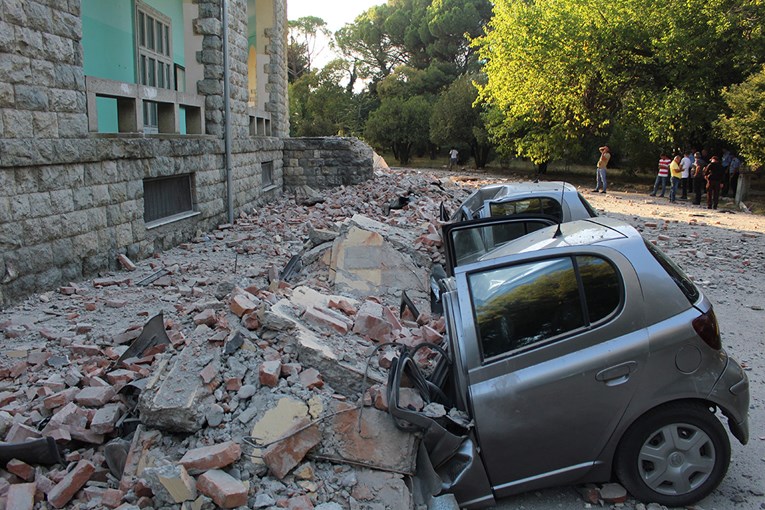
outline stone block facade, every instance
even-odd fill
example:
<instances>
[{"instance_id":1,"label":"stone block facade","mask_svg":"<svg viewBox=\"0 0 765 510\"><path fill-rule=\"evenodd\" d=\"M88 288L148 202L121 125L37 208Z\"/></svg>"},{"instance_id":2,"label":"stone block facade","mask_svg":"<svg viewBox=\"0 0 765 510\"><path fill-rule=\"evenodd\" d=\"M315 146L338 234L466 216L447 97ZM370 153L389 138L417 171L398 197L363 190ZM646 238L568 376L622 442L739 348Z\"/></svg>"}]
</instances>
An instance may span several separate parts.
<instances>
[{"instance_id":1,"label":"stone block facade","mask_svg":"<svg viewBox=\"0 0 765 510\"><path fill-rule=\"evenodd\" d=\"M261 101L262 114L268 118L268 130L253 129L254 118L248 90L248 0L227 0L227 16L222 13L223 0L183 0L183 8L193 12L191 28L197 49L187 53L187 66L200 69L195 89L181 92L155 88L158 97L194 105L198 114L194 134L127 132L109 134L94 132L96 94L107 95L110 82L84 73L83 10L87 0L0 0L0 307L15 302L26 295L118 267L117 256L122 253L137 260L191 239L199 232L209 230L259 202L273 198L297 182L318 187L357 182L362 174L371 176L371 156L365 173L360 157L349 155L361 151L359 141L290 141L289 134L286 49L287 41L287 0L258 0L259 8L272 9L274 23L259 34L268 60L264 65L266 97ZM146 221L147 199L146 182L162 178L188 178L193 209L167 221ZM122 116L125 103L133 119L125 125L134 126L141 120L140 102L155 93L148 87L112 82ZM223 20L227 19L229 131L225 122ZM232 209L228 207L227 172L231 172ZM175 109L177 131L179 105L168 101L164 111ZM132 97L119 92L130 89Z\"/></svg>"},{"instance_id":2,"label":"stone block facade","mask_svg":"<svg viewBox=\"0 0 765 510\"><path fill-rule=\"evenodd\" d=\"M357 184L372 178L374 152L370 146L356 138L330 137L318 137L314 138L290 138L285 140L284 153L283 186L285 190L292 190L299 186L306 185L315 189L322 189L345 185Z\"/></svg>"}]
</instances>

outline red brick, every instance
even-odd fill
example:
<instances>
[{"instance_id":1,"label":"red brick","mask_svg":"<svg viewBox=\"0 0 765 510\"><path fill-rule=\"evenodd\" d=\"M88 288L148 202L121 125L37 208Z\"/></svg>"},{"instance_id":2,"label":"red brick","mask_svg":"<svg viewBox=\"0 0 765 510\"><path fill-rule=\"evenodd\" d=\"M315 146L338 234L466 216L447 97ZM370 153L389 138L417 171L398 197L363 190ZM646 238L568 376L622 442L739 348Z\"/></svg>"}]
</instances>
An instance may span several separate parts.
<instances>
[{"instance_id":1,"label":"red brick","mask_svg":"<svg viewBox=\"0 0 765 510\"><path fill-rule=\"evenodd\" d=\"M16 475L23 480L27 482L33 481L35 476L35 471L33 467L26 463L17 459L13 459L8 462L6 466L6 470Z\"/></svg>"},{"instance_id":2,"label":"red brick","mask_svg":"<svg viewBox=\"0 0 765 510\"><path fill-rule=\"evenodd\" d=\"M341 299L338 300L330 299L328 303L328 307L330 308L339 310L349 316L354 316L357 312L356 308L352 305L347 300Z\"/></svg>"},{"instance_id":3,"label":"red brick","mask_svg":"<svg viewBox=\"0 0 765 510\"><path fill-rule=\"evenodd\" d=\"M299 375L299 379L302 385L308 389L317 388L322 388L324 384L320 374L317 369L312 368L302 371Z\"/></svg>"},{"instance_id":4,"label":"red brick","mask_svg":"<svg viewBox=\"0 0 765 510\"><path fill-rule=\"evenodd\" d=\"M37 439L43 437L37 429L20 423L13 423L4 440L9 443L20 443L25 441L28 439Z\"/></svg>"},{"instance_id":5,"label":"red brick","mask_svg":"<svg viewBox=\"0 0 765 510\"><path fill-rule=\"evenodd\" d=\"M252 312L243 316L242 321L242 325L249 330L254 331L252 330L257 330L262 326L256 312Z\"/></svg>"},{"instance_id":6,"label":"red brick","mask_svg":"<svg viewBox=\"0 0 765 510\"><path fill-rule=\"evenodd\" d=\"M241 388L242 384L242 379L238 377L233 377L225 379L225 387L227 391L237 391Z\"/></svg>"},{"instance_id":7,"label":"red brick","mask_svg":"<svg viewBox=\"0 0 765 510\"><path fill-rule=\"evenodd\" d=\"M420 329L423 339L427 342L438 344L440 344L443 339L443 335L434 329L428 326L422 326Z\"/></svg>"},{"instance_id":8,"label":"red brick","mask_svg":"<svg viewBox=\"0 0 765 510\"><path fill-rule=\"evenodd\" d=\"M110 433L114 430L116 422L120 417L122 413L122 407L118 404L111 404L100 408L96 412L90 423L90 429L97 434L106 434Z\"/></svg>"},{"instance_id":9,"label":"red brick","mask_svg":"<svg viewBox=\"0 0 765 510\"><path fill-rule=\"evenodd\" d=\"M286 501L285 510L310 510L315 508L309 497L306 495L300 495L302 496L293 497Z\"/></svg>"},{"instance_id":10,"label":"red brick","mask_svg":"<svg viewBox=\"0 0 765 510\"><path fill-rule=\"evenodd\" d=\"M273 475L280 479L287 475L291 470L299 464L308 452L321 441L321 433L317 424L309 424L308 418L303 418L288 431L283 438L272 444L266 449L263 455L263 459Z\"/></svg>"},{"instance_id":11,"label":"red brick","mask_svg":"<svg viewBox=\"0 0 765 510\"><path fill-rule=\"evenodd\" d=\"M385 317L384 306L369 300L364 302L361 308L356 315L353 332L369 338L375 341L382 342L390 340L394 329L393 325Z\"/></svg>"},{"instance_id":12,"label":"red brick","mask_svg":"<svg viewBox=\"0 0 765 510\"><path fill-rule=\"evenodd\" d=\"M224 508L234 508L247 504L247 489L241 481L237 480L221 470L213 469L198 477L197 482L197 488L201 493L210 497L217 506Z\"/></svg>"},{"instance_id":13,"label":"red brick","mask_svg":"<svg viewBox=\"0 0 765 510\"><path fill-rule=\"evenodd\" d=\"M214 310L210 309L207 309L194 316L193 320L195 324L199 325L204 324L211 327L215 325L217 321L217 318Z\"/></svg>"},{"instance_id":14,"label":"red brick","mask_svg":"<svg viewBox=\"0 0 765 510\"><path fill-rule=\"evenodd\" d=\"M282 364L281 369L281 375L285 377L289 377L293 375L298 375L302 369L302 366L298 363L285 363L287 364Z\"/></svg>"},{"instance_id":15,"label":"red brick","mask_svg":"<svg viewBox=\"0 0 765 510\"><path fill-rule=\"evenodd\" d=\"M179 464L183 465L190 474L197 474L207 470L219 468L227 466L237 461L241 455L241 449L238 443L231 441L187 451L185 455L180 459Z\"/></svg>"},{"instance_id":16,"label":"red brick","mask_svg":"<svg viewBox=\"0 0 765 510\"><path fill-rule=\"evenodd\" d=\"M136 379L137 373L131 370L119 369L107 373L106 378L109 383L116 386L122 387Z\"/></svg>"},{"instance_id":17,"label":"red brick","mask_svg":"<svg viewBox=\"0 0 765 510\"><path fill-rule=\"evenodd\" d=\"M331 328L341 334L347 334L350 329L351 325L346 321L314 307L308 307L303 317L306 321Z\"/></svg>"},{"instance_id":18,"label":"red brick","mask_svg":"<svg viewBox=\"0 0 765 510\"><path fill-rule=\"evenodd\" d=\"M101 356L101 348L96 345L77 344L73 344L69 346L69 350L74 354L81 354L84 356Z\"/></svg>"},{"instance_id":19,"label":"red brick","mask_svg":"<svg viewBox=\"0 0 765 510\"><path fill-rule=\"evenodd\" d=\"M102 495L101 501L104 506L108 508L114 508L118 507L121 503L124 496L123 492L117 489L106 489Z\"/></svg>"},{"instance_id":20,"label":"red brick","mask_svg":"<svg viewBox=\"0 0 765 510\"><path fill-rule=\"evenodd\" d=\"M36 491L36 484L33 482L29 483L13 484L8 489L7 498L5 508L9 510L32 510L34 507L34 499Z\"/></svg>"},{"instance_id":21,"label":"red brick","mask_svg":"<svg viewBox=\"0 0 765 510\"><path fill-rule=\"evenodd\" d=\"M242 294L238 294L233 296L230 301L230 309L236 316L241 318L243 315L248 314L256 309L258 305L252 300Z\"/></svg>"},{"instance_id":22,"label":"red brick","mask_svg":"<svg viewBox=\"0 0 765 510\"><path fill-rule=\"evenodd\" d=\"M99 407L104 405L110 401L114 397L116 393L113 387L109 386L101 387L91 387L93 386L84 388L76 395L75 400L78 403L85 406L94 407Z\"/></svg>"},{"instance_id":23,"label":"red brick","mask_svg":"<svg viewBox=\"0 0 765 510\"><path fill-rule=\"evenodd\" d=\"M211 362L200 372L200 376L205 384L209 384L211 382L216 378L218 374L218 370L215 365L215 363Z\"/></svg>"},{"instance_id":24,"label":"red brick","mask_svg":"<svg viewBox=\"0 0 765 510\"><path fill-rule=\"evenodd\" d=\"M43 405L45 409L53 409L64 406L73 401L75 397L81 390L75 387L57 393L43 399Z\"/></svg>"},{"instance_id":25,"label":"red brick","mask_svg":"<svg viewBox=\"0 0 765 510\"><path fill-rule=\"evenodd\" d=\"M50 504L56 508L63 508L85 484L88 481L95 470L95 466L87 460L81 460L52 490L48 495L48 500Z\"/></svg>"},{"instance_id":26,"label":"red brick","mask_svg":"<svg viewBox=\"0 0 765 510\"><path fill-rule=\"evenodd\" d=\"M259 366L259 380L262 385L272 387L272 388L278 386L280 374L281 374L281 362L277 360L272 361L266 361Z\"/></svg>"},{"instance_id":27,"label":"red brick","mask_svg":"<svg viewBox=\"0 0 765 510\"><path fill-rule=\"evenodd\" d=\"M117 258L122 268L128 271L133 271L136 269L136 265L125 255L123 254L119 254Z\"/></svg>"}]
</instances>

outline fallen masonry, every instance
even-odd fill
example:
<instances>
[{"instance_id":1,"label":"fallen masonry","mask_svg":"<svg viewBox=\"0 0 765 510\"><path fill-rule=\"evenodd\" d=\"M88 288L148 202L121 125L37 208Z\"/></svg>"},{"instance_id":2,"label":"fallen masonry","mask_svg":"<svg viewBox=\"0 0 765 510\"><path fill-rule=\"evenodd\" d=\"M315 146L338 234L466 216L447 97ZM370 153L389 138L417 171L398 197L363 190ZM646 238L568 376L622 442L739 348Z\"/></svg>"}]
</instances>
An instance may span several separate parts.
<instances>
[{"instance_id":1,"label":"fallen masonry","mask_svg":"<svg viewBox=\"0 0 765 510\"><path fill-rule=\"evenodd\" d=\"M419 309L428 310L427 277L431 263L444 261L436 240L439 204L444 200L452 208L469 193L460 186L425 175L385 170L368 183L318 192L306 190L298 201L289 196L240 214L235 222L147 260L133 261L121 255L119 263L123 270L33 296L15 308L0 312L0 436L9 455L0 471L0 508L32 508L40 500L52 508L162 508L185 509L232 508L406 509L413 506L407 480L414 470L418 436L398 431L386 413L362 405L370 388L384 382L393 352L381 345L382 341L411 345L443 335L443 323L428 316L398 318L401 292L405 290ZM408 199L398 207L389 207L403 195Z\"/></svg>"}]
</instances>

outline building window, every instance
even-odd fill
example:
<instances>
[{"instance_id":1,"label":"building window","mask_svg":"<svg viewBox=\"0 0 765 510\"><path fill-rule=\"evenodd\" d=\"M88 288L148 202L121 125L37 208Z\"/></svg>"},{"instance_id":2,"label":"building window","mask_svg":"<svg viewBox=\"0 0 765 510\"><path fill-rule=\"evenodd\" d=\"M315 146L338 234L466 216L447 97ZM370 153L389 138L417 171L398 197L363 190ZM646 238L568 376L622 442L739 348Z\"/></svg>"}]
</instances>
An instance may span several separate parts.
<instances>
[{"instance_id":1,"label":"building window","mask_svg":"<svg viewBox=\"0 0 765 510\"><path fill-rule=\"evenodd\" d=\"M174 89L174 81L175 75L172 57L172 36L171 19L140 1L136 0L136 53L138 60L137 70L138 74L137 82L142 85L159 88ZM143 101L144 132L158 133L158 123L157 104L149 101Z\"/></svg>"},{"instance_id":2,"label":"building window","mask_svg":"<svg viewBox=\"0 0 765 510\"><path fill-rule=\"evenodd\" d=\"M263 188L268 187L273 185L273 162L271 161L261 163L261 180Z\"/></svg>"},{"instance_id":3,"label":"building window","mask_svg":"<svg viewBox=\"0 0 765 510\"><path fill-rule=\"evenodd\" d=\"M149 223L159 220L166 220L178 215L184 215L193 211L192 190L192 174L186 174L178 176L144 179L144 222Z\"/></svg>"}]
</instances>

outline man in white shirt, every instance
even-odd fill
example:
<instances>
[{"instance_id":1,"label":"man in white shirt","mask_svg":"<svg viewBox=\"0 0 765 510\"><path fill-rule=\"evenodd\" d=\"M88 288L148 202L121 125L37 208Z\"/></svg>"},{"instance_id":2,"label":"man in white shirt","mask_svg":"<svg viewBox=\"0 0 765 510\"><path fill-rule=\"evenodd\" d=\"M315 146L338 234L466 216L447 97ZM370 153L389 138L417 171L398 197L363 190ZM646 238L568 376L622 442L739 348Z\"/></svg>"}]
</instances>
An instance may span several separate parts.
<instances>
[{"instance_id":1,"label":"man in white shirt","mask_svg":"<svg viewBox=\"0 0 765 510\"><path fill-rule=\"evenodd\" d=\"M449 153L450 158L449 165L449 169L457 165L458 159L458 151L454 148L452 148Z\"/></svg>"},{"instance_id":2,"label":"man in white shirt","mask_svg":"<svg viewBox=\"0 0 765 510\"><path fill-rule=\"evenodd\" d=\"M693 165L692 151L686 150L682 159L680 163L682 170L681 187L682 191L681 200L687 200L688 186L690 174L690 171Z\"/></svg>"}]
</instances>

